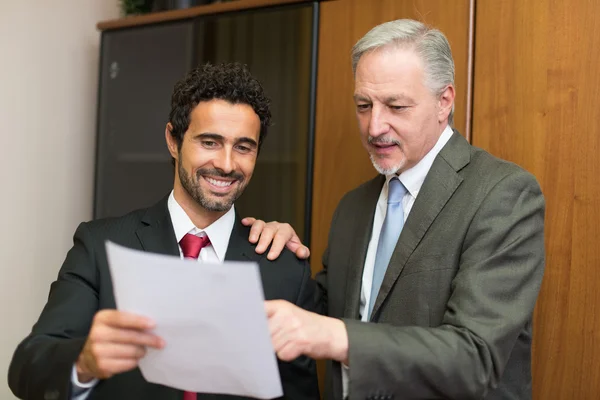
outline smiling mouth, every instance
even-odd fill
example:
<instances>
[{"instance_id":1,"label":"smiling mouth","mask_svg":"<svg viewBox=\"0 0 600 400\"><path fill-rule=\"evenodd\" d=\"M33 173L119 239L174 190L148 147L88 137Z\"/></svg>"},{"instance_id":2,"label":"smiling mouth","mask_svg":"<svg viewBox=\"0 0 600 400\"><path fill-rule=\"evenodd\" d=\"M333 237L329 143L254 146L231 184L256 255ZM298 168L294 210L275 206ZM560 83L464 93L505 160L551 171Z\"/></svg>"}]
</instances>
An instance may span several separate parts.
<instances>
[{"instance_id":1,"label":"smiling mouth","mask_svg":"<svg viewBox=\"0 0 600 400\"><path fill-rule=\"evenodd\" d=\"M203 176L204 179L209 183L214 186L221 188L226 188L231 186L236 181L234 180L229 181L225 180L221 180L209 177Z\"/></svg>"}]
</instances>

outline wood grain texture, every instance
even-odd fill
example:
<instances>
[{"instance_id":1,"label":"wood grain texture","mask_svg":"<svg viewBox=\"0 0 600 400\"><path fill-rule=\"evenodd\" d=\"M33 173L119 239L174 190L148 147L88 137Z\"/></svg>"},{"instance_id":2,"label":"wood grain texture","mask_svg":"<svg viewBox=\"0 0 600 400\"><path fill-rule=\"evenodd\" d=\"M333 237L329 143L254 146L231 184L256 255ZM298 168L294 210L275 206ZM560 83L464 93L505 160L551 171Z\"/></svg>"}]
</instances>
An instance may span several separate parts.
<instances>
[{"instance_id":1,"label":"wood grain texture","mask_svg":"<svg viewBox=\"0 0 600 400\"><path fill-rule=\"evenodd\" d=\"M107 30L118 29L136 26L152 24L186 19L204 15L266 7L287 4L307 2L311 0L237 0L228 2L203 5L183 9L158 12L135 16L129 16L122 18L106 21L99 22L96 28L102 31Z\"/></svg>"},{"instance_id":2,"label":"wood grain texture","mask_svg":"<svg viewBox=\"0 0 600 400\"><path fill-rule=\"evenodd\" d=\"M506 0L479 1L476 6L475 68L472 143L522 166L538 178L546 198L546 271L534 319L533 383L534 400L571 399L598 399L600 395L600 253L598 242L600 235L600 129L597 106L600 95L600 51L600 2L580 0L544 0L532 1Z\"/></svg>"},{"instance_id":3,"label":"wood grain texture","mask_svg":"<svg viewBox=\"0 0 600 400\"><path fill-rule=\"evenodd\" d=\"M455 117L456 127L463 132L466 125L467 71L469 28L469 0L452 1L451 7L445 0L341 0L321 3L317 95L317 113L316 117L313 207L311 239L312 263L313 273L321 269L321 258L327 244L327 237L333 213L342 195L377 174L369 160L366 150L361 145L352 97L354 88L350 57L351 49L357 40L378 24L401 18L410 18L420 20L439 29L446 34L451 45L455 62L457 91Z\"/></svg>"}]
</instances>

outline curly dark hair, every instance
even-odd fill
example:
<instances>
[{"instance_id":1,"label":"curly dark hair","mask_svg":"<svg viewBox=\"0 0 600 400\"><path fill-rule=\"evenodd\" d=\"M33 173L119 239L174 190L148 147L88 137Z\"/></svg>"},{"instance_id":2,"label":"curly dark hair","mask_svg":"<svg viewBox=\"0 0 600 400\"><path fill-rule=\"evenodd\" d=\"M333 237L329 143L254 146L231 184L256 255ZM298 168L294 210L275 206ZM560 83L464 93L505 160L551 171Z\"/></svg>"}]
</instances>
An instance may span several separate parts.
<instances>
[{"instance_id":1,"label":"curly dark hair","mask_svg":"<svg viewBox=\"0 0 600 400\"><path fill-rule=\"evenodd\" d=\"M214 65L207 63L192 70L181 80L176 83L172 96L169 120L172 126L171 134L176 141L180 150L184 135L189 127L191 111L201 102L216 99L224 100L234 104L246 104L251 106L260 119L259 149L266 135L271 122L270 102L261 85L251 74L246 65L238 63L225 63Z\"/></svg>"}]
</instances>

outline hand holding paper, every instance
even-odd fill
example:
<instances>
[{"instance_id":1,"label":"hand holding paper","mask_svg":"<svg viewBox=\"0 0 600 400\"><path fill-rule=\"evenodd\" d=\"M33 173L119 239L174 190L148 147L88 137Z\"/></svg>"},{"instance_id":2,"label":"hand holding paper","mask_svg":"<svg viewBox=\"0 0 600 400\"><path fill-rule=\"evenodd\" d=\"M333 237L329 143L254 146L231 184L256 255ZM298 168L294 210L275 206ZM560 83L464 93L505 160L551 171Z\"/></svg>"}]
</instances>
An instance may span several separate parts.
<instances>
[{"instance_id":1,"label":"hand holding paper","mask_svg":"<svg viewBox=\"0 0 600 400\"><path fill-rule=\"evenodd\" d=\"M87 382L93 379L106 379L116 374L128 371L138 366L138 362L146 353L146 348L150 347L159 349L164 347L164 340L146 331L155 327L154 322L144 317L116 310L101 310L95 316L86 342L76 364L79 382Z\"/></svg>"},{"instance_id":2,"label":"hand holding paper","mask_svg":"<svg viewBox=\"0 0 600 400\"><path fill-rule=\"evenodd\" d=\"M225 263L221 265L199 264L195 261L183 260L176 257L146 253L125 248L112 243L107 243L107 252L117 306L120 310L148 317L157 323L153 333L164 339L167 345L161 350L149 348L145 357L140 360L139 367L146 380L188 391L240 395L261 398L279 397L283 395L276 358L270 337L264 307L264 299L258 267L255 263Z\"/></svg>"}]
</instances>

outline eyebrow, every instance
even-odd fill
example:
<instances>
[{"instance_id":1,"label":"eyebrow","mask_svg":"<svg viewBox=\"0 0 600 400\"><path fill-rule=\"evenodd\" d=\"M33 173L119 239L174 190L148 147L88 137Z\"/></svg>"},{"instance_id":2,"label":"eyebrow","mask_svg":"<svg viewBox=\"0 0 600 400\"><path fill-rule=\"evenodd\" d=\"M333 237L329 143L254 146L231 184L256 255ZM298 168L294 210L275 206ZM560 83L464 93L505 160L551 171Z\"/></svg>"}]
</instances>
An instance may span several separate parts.
<instances>
[{"instance_id":1,"label":"eyebrow","mask_svg":"<svg viewBox=\"0 0 600 400\"><path fill-rule=\"evenodd\" d=\"M412 102L413 100L409 97L402 94L398 94L400 95L394 95L388 96L384 98L384 102L389 104L398 101L408 101ZM356 103L357 102L366 102L370 103L371 101L370 99L362 95L355 94L353 97Z\"/></svg>"},{"instance_id":2,"label":"eyebrow","mask_svg":"<svg viewBox=\"0 0 600 400\"><path fill-rule=\"evenodd\" d=\"M401 95L395 95L386 97L385 99L385 103L392 103L398 101L412 101L412 99L404 95L400 94Z\"/></svg>"},{"instance_id":3,"label":"eyebrow","mask_svg":"<svg viewBox=\"0 0 600 400\"><path fill-rule=\"evenodd\" d=\"M211 139L217 141L226 141L225 137L219 134L210 132L206 132L196 135L196 138L207 139ZM257 142L253 139L249 137L241 137L236 140L236 143L245 143L250 145L256 147L258 146Z\"/></svg>"},{"instance_id":4,"label":"eyebrow","mask_svg":"<svg viewBox=\"0 0 600 400\"><path fill-rule=\"evenodd\" d=\"M205 132L194 136L197 138L218 140L221 141L222 141L225 139L222 135L214 133L209 132Z\"/></svg>"},{"instance_id":5,"label":"eyebrow","mask_svg":"<svg viewBox=\"0 0 600 400\"><path fill-rule=\"evenodd\" d=\"M370 102L370 100L366 97L361 95L355 94L353 97L355 101L356 102L361 101L366 102Z\"/></svg>"}]
</instances>

